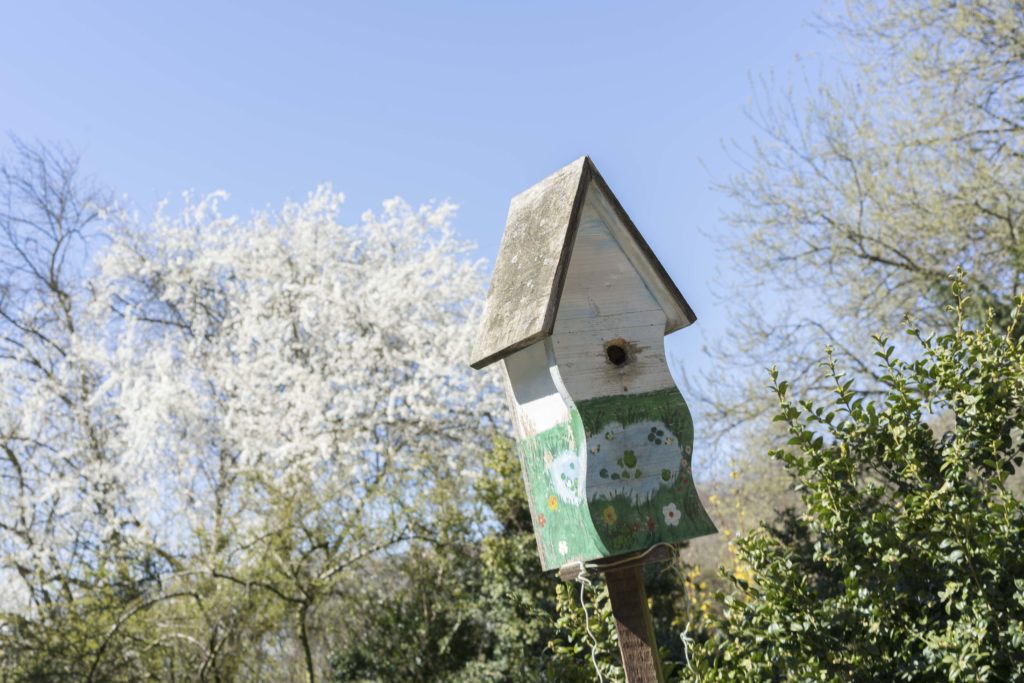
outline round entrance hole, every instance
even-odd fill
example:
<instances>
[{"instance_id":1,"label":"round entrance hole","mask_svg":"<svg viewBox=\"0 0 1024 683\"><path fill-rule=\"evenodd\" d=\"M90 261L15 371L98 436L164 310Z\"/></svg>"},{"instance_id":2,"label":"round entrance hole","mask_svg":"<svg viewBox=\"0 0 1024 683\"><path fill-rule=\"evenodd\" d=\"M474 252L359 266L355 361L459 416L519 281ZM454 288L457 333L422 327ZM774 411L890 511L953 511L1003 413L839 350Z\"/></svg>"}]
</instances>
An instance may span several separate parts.
<instances>
[{"instance_id":1,"label":"round entrance hole","mask_svg":"<svg viewBox=\"0 0 1024 683\"><path fill-rule=\"evenodd\" d=\"M622 366L627 362L628 358L627 351L621 346L616 344L612 344L606 347L606 354L609 361L616 366Z\"/></svg>"}]
</instances>

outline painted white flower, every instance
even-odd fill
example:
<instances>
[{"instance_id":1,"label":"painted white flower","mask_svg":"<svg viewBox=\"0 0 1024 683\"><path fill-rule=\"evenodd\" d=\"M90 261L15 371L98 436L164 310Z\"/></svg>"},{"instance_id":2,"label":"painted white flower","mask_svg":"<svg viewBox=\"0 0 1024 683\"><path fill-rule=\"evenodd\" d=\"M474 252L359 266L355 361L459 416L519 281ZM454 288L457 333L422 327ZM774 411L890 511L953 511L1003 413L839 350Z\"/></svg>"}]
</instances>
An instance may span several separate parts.
<instances>
[{"instance_id":1,"label":"painted white flower","mask_svg":"<svg viewBox=\"0 0 1024 683\"><path fill-rule=\"evenodd\" d=\"M679 511L675 503L669 503L662 508L662 510L666 524L670 526L678 526L681 516Z\"/></svg>"},{"instance_id":2,"label":"painted white flower","mask_svg":"<svg viewBox=\"0 0 1024 683\"><path fill-rule=\"evenodd\" d=\"M558 550L561 555L566 555L568 551L568 546L566 540L560 540L558 546Z\"/></svg>"}]
</instances>

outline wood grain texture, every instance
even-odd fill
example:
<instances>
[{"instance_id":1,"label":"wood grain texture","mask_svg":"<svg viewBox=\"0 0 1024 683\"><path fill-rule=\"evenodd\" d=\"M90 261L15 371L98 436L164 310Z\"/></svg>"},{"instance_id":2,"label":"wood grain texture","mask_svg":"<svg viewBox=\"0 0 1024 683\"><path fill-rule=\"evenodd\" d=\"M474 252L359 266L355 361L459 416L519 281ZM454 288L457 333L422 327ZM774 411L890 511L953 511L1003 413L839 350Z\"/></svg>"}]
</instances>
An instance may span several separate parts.
<instances>
[{"instance_id":1,"label":"wood grain texture","mask_svg":"<svg viewBox=\"0 0 1024 683\"><path fill-rule=\"evenodd\" d=\"M512 199L486 303L482 325L475 342L471 366L480 368L548 336L564 278L564 271L572 245L578 211L582 204L588 174L586 158L582 157Z\"/></svg>"},{"instance_id":2,"label":"wood grain texture","mask_svg":"<svg viewBox=\"0 0 1024 683\"><path fill-rule=\"evenodd\" d=\"M658 652L644 585L642 566L632 565L610 569L605 573L627 683L664 683L664 677Z\"/></svg>"},{"instance_id":3,"label":"wood grain texture","mask_svg":"<svg viewBox=\"0 0 1024 683\"><path fill-rule=\"evenodd\" d=\"M588 192L581 215L551 339L559 372L565 387L574 402L601 396L644 393L674 386L664 353L664 337L667 321L665 310L649 288L639 270L628 257L608 222L618 220L598 211L598 192ZM607 349L613 343L626 350L626 362L617 366L608 358Z\"/></svg>"},{"instance_id":4,"label":"wood grain texture","mask_svg":"<svg viewBox=\"0 0 1024 683\"><path fill-rule=\"evenodd\" d=\"M588 203L608 227L624 253L638 273L666 315L664 334L668 334L691 324L696 320L695 314L656 256L595 168L592 181L593 190L588 193Z\"/></svg>"}]
</instances>

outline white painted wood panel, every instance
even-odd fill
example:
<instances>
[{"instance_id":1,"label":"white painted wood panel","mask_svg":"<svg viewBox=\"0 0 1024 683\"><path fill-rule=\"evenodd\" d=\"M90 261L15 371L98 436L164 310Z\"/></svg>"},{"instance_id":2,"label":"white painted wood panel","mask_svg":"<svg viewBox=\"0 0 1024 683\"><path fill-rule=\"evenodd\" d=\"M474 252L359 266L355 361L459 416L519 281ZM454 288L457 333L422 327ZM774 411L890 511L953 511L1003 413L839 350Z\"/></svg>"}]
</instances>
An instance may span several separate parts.
<instances>
[{"instance_id":1,"label":"white painted wood panel","mask_svg":"<svg viewBox=\"0 0 1024 683\"><path fill-rule=\"evenodd\" d=\"M589 209L597 216L608 229L610 234L619 244L626 257L642 278L648 287L651 295L658 302L660 308L667 314L666 329L674 330L687 326L691 322L674 303L674 297L648 258L629 235L629 230L618 218L610 200L595 183L588 192L586 201Z\"/></svg>"},{"instance_id":2,"label":"white painted wood panel","mask_svg":"<svg viewBox=\"0 0 1024 683\"><path fill-rule=\"evenodd\" d=\"M503 360L508 398L513 408L513 419L517 437L531 436L569 420L569 407L559 390L558 368L554 366L553 355L548 352L549 346L548 341L541 341L508 356Z\"/></svg>"},{"instance_id":3,"label":"white painted wood panel","mask_svg":"<svg viewBox=\"0 0 1024 683\"><path fill-rule=\"evenodd\" d=\"M556 331L561 320L659 311L663 311L661 305L650 292L595 208L595 198L601 193L593 186L588 193L581 215L555 323Z\"/></svg>"},{"instance_id":4,"label":"white painted wood panel","mask_svg":"<svg viewBox=\"0 0 1024 683\"><path fill-rule=\"evenodd\" d=\"M589 333L599 329L653 326L663 325L666 317L659 307L651 310L640 310L596 317L592 316L576 318L558 318L559 331L564 334L583 333Z\"/></svg>"},{"instance_id":5,"label":"white painted wood panel","mask_svg":"<svg viewBox=\"0 0 1024 683\"><path fill-rule=\"evenodd\" d=\"M579 401L598 396L645 392L674 386L665 358L664 345L666 314L604 220L608 215L600 210L601 193L592 186L582 211L551 340L561 379L572 400ZM624 365L616 366L608 358L605 346L617 339L623 339L628 359Z\"/></svg>"},{"instance_id":6,"label":"white painted wood panel","mask_svg":"<svg viewBox=\"0 0 1024 683\"><path fill-rule=\"evenodd\" d=\"M587 331L564 333L553 340L556 351L566 350L575 353L586 353L591 350L604 357L605 353L603 344L594 345L593 338L599 338L603 341L620 338L630 341L635 345L640 340L658 340L649 346L637 347L643 350L658 349L663 348L663 334L660 325L630 326L617 326L609 325Z\"/></svg>"}]
</instances>

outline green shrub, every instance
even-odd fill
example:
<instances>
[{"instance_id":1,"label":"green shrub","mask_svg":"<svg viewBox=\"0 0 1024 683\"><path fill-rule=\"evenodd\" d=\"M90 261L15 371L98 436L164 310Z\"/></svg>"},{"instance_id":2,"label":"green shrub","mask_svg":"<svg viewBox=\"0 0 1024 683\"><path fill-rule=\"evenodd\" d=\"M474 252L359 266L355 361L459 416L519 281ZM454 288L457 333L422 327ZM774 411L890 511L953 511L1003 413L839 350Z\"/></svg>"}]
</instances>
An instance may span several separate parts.
<instances>
[{"instance_id":1,"label":"green shrub","mask_svg":"<svg viewBox=\"0 0 1024 683\"><path fill-rule=\"evenodd\" d=\"M777 419L789 426L789 447L772 453L789 471L802 500L802 511L781 515L777 523L749 534L737 542L741 558L753 570L753 582L735 580L736 592L722 597L726 606L716 639L700 647L693 675L707 681L793 680L842 681L946 680L1003 681L1024 679L1024 511L1009 478L1022 463L1022 408L1024 404L1024 351L1018 333L1022 300L1006 329L995 329L992 316L980 326L966 322L963 276L955 280L954 332L927 338L911 327L908 331L920 351L915 361L901 361L886 338L876 337L879 375L885 390L876 396L860 396L828 352L825 375L835 388L833 401L823 406L793 399L773 368L772 381L781 406Z\"/></svg>"}]
</instances>

